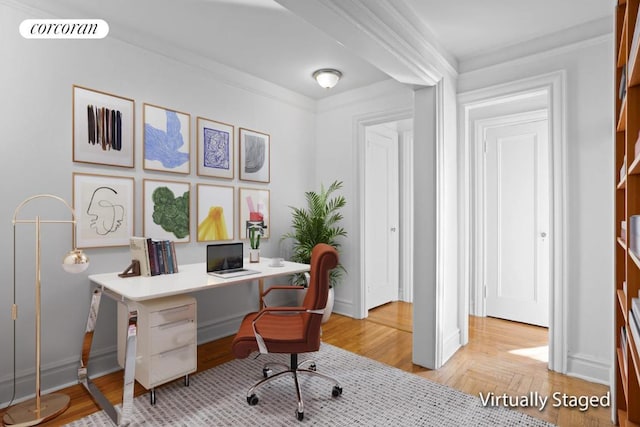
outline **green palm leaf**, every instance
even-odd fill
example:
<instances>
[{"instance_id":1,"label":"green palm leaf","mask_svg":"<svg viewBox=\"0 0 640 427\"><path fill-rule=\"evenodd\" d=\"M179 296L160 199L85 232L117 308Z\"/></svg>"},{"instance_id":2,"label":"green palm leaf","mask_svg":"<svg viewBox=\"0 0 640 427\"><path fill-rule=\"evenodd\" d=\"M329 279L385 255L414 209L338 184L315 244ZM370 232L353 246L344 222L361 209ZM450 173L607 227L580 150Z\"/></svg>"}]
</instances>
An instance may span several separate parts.
<instances>
[{"instance_id":1,"label":"green palm leaf","mask_svg":"<svg viewBox=\"0 0 640 427\"><path fill-rule=\"evenodd\" d=\"M346 200L341 194L332 198L332 194L342 188L342 181L335 181L327 188L321 185L320 193L309 191L305 193L307 208L290 207L292 212L292 230L284 235L282 239L293 239L293 248L292 261L310 264L312 248L319 243L325 243L339 249L340 245L338 238L347 236L347 232L341 226L337 225L343 218L339 210L346 205ZM342 265L338 263L338 267L330 272L330 286L336 285L345 271ZM295 284L304 284L304 279L301 275L294 279Z\"/></svg>"}]
</instances>

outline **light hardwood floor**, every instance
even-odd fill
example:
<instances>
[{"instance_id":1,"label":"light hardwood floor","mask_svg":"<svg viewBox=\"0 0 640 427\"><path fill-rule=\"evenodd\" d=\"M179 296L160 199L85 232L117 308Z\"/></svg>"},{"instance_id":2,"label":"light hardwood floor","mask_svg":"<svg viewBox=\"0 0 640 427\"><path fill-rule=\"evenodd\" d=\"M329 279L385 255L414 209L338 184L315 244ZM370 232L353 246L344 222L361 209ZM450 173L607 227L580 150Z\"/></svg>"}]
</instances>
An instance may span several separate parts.
<instances>
[{"instance_id":1,"label":"light hardwood floor","mask_svg":"<svg viewBox=\"0 0 640 427\"><path fill-rule=\"evenodd\" d=\"M507 393L512 396L526 394L531 391L550 396L555 392L565 393L569 395L603 395L608 391L608 387L548 371L545 362L535 359L546 352L530 350L547 345L547 329L497 319L470 317L470 343L459 351L438 371L427 370L412 363L411 305L404 303L391 303L371 311L368 319L358 320L334 314L323 328L323 341L342 348L416 374L476 396L481 392ZM577 409L553 408L548 404L546 409L541 412L534 408L524 410L530 415L564 426L610 426L610 408L591 409L583 413ZM80 385L63 390L71 396L71 407L56 419L41 425L48 426L59 426L99 410L86 391ZM232 336L198 346L198 370L209 369L232 359L230 345ZM118 372L94 380L112 402L118 402L121 397L122 373ZM144 394L145 390L137 384L136 395ZM159 405L162 400L161 389L158 393Z\"/></svg>"}]
</instances>

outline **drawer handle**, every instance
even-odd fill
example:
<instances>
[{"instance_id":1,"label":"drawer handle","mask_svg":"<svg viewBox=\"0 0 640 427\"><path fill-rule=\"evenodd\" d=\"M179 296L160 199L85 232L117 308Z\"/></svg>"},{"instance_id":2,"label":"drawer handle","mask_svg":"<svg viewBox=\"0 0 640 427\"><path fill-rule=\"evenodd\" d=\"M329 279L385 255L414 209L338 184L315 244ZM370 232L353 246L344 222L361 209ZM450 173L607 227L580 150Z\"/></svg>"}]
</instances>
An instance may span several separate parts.
<instances>
[{"instance_id":1,"label":"drawer handle","mask_svg":"<svg viewBox=\"0 0 640 427\"><path fill-rule=\"evenodd\" d=\"M181 306L163 310L157 312L163 315L164 315L176 313L180 313L180 312L189 310L192 305L193 304L189 304L187 305Z\"/></svg>"},{"instance_id":2,"label":"drawer handle","mask_svg":"<svg viewBox=\"0 0 640 427\"><path fill-rule=\"evenodd\" d=\"M184 320L168 323L163 324L156 327L164 330L173 328L179 326L181 326L187 323L192 323L195 321L192 319L184 319Z\"/></svg>"},{"instance_id":3,"label":"drawer handle","mask_svg":"<svg viewBox=\"0 0 640 427\"><path fill-rule=\"evenodd\" d=\"M161 353L159 353L156 355L162 358L171 353L182 351L187 348L191 346L191 344L188 344L181 347L172 349Z\"/></svg>"}]
</instances>

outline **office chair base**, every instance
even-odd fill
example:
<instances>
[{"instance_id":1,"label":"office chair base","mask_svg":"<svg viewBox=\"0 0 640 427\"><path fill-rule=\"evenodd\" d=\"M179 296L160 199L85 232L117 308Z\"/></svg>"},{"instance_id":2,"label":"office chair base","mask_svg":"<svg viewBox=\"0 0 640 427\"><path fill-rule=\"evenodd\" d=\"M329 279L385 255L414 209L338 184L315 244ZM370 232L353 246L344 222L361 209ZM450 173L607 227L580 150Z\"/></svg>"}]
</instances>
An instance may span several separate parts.
<instances>
[{"instance_id":1,"label":"office chair base","mask_svg":"<svg viewBox=\"0 0 640 427\"><path fill-rule=\"evenodd\" d=\"M259 399L255 392L259 388L265 384L282 376L289 375L294 379L297 394L298 406L296 413L296 418L301 422L304 418L304 403L302 397L302 393L298 378L300 374L308 375L325 379L333 384L332 392L332 397L339 397L342 393L343 389L338 381L326 375L316 372L316 362L312 360L304 361L298 365L297 360L297 354L291 354L291 362L290 366L280 363L268 363L263 366L263 374L264 378L249 389L246 396L247 402L250 406L258 405ZM273 371L271 367L280 366L286 369L272 375L268 375ZM302 367L308 365L308 370Z\"/></svg>"}]
</instances>

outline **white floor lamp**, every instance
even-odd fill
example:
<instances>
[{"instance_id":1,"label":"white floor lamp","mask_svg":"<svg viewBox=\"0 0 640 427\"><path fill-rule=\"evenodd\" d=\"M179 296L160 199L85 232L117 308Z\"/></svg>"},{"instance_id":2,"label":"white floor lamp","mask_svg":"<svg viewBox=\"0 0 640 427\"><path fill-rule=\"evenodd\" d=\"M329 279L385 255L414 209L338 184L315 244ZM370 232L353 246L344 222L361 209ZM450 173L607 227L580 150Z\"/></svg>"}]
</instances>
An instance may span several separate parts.
<instances>
[{"instance_id":1,"label":"white floor lamp","mask_svg":"<svg viewBox=\"0 0 640 427\"><path fill-rule=\"evenodd\" d=\"M74 248L64 257L62 267L69 273L79 273L85 270L88 266L89 261L82 251L75 248L75 233L76 219L74 210L63 198L48 194L42 194L29 197L19 204L14 213L13 220L13 252L14 256L13 275L14 299L12 309L12 317L15 322L17 318L17 307L15 299L16 279L16 224L35 224L36 229L35 234L35 317L36 333L35 354L36 368L35 397L10 407L4 415L3 420L6 425L33 426L51 419L62 413L69 407L70 399L68 395L56 393L41 396L40 370L41 364L41 253L40 234L41 224L50 223L56 223L73 224ZM44 220L37 216L33 219L18 219L18 214L23 207L33 200L41 198L54 199L63 203L71 211L72 220Z\"/></svg>"}]
</instances>

